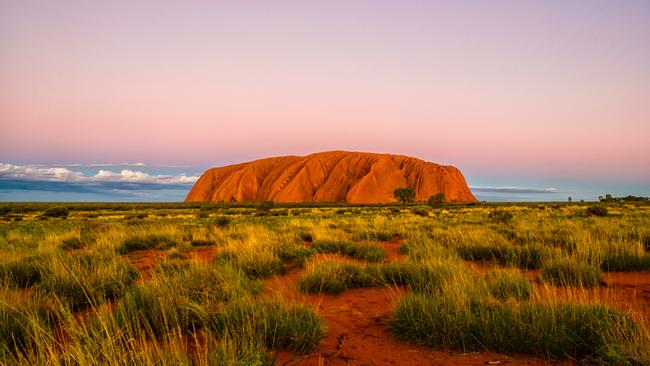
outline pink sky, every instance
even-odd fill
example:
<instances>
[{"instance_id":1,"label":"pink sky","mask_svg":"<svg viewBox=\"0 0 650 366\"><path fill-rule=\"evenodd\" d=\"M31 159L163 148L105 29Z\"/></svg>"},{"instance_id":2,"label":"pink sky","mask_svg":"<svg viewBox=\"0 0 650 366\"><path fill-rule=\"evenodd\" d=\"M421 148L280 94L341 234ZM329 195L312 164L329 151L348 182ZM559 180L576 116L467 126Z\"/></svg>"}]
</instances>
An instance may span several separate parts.
<instances>
[{"instance_id":1,"label":"pink sky","mask_svg":"<svg viewBox=\"0 0 650 366\"><path fill-rule=\"evenodd\" d=\"M44 1L2 0L0 8L0 163L57 163L121 161L202 166L218 165L274 155L299 154L335 149L399 153L457 166L476 175L486 174L650 180L650 3L646 1L365 1L230 1Z\"/></svg>"}]
</instances>

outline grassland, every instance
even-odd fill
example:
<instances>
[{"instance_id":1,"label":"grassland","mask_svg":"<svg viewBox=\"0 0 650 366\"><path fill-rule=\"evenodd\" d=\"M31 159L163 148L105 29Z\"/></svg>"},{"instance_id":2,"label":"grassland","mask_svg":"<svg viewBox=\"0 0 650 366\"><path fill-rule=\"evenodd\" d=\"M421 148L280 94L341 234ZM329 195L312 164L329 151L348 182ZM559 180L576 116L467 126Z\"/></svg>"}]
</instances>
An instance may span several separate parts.
<instances>
[{"instance_id":1,"label":"grassland","mask_svg":"<svg viewBox=\"0 0 650 366\"><path fill-rule=\"evenodd\" d=\"M297 277L296 291L334 296L358 288L401 288L386 327L400 341L443 350L532 354L544 359L566 359L613 364L650 364L649 315L628 306L619 306L608 294L607 273L650 271L650 204L620 203L569 203L449 205L435 208L419 205L330 205L184 204L5 204L0 209L0 364L132 364L271 365L282 352L300 355L315 354L328 333L327 324L315 308L299 301L270 295L263 290L269 278ZM593 215L590 206L606 207L606 215ZM399 249L391 252L382 242L398 243Z\"/></svg>"}]
</instances>

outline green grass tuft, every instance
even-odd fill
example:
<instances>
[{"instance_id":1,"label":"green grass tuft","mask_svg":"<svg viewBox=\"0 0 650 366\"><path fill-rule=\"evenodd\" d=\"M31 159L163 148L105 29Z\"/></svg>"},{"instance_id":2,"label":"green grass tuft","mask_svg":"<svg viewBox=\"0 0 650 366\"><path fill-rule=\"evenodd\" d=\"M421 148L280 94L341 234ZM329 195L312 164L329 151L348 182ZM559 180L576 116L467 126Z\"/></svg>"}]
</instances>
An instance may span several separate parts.
<instances>
[{"instance_id":1,"label":"green grass tuft","mask_svg":"<svg viewBox=\"0 0 650 366\"><path fill-rule=\"evenodd\" d=\"M521 273L509 270L493 270L487 273L486 279L487 285L490 292L494 297L503 300L511 299L525 300L530 298L533 292L532 286L530 283Z\"/></svg>"},{"instance_id":2,"label":"green grass tuft","mask_svg":"<svg viewBox=\"0 0 650 366\"><path fill-rule=\"evenodd\" d=\"M585 287L596 287L604 284L599 268L589 264L576 261L576 260L566 258L553 261L545 265L542 269L540 277L543 281L553 285L562 286Z\"/></svg>"}]
</instances>

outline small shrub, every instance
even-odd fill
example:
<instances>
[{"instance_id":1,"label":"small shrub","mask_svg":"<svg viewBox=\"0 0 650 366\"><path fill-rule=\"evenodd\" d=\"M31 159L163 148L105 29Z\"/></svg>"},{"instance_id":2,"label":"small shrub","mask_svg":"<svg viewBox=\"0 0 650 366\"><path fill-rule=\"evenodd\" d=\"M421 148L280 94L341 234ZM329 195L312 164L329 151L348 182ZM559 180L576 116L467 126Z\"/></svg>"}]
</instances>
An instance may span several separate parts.
<instances>
[{"instance_id":1,"label":"small shrub","mask_svg":"<svg viewBox=\"0 0 650 366\"><path fill-rule=\"evenodd\" d=\"M231 220L231 219L225 216L221 216L217 218L214 220L216 226L223 228L227 227L230 224Z\"/></svg>"},{"instance_id":2,"label":"small shrub","mask_svg":"<svg viewBox=\"0 0 650 366\"><path fill-rule=\"evenodd\" d=\"M137 250L150 249L168 249L178 244L172 237L162 235L150 234L148 235L144 235L132 236L125 239L121 248L119 252L129 252Z\"/></svg>"},{"instance_id":3,"label":"small shrub","mask_svg":"<svg viewBox=\"0 0 650 366\"><path fill-rule=\"evenodd\" d=\"M608 215L608 211L606 207L598 205L595 205L587 207L586 212L587 215L590 216L604 217Z\"/></svg>"},{"instance_id":4,"label":"small shrub","mask_svg":"<svg viewBox=\"0 0 650 366\"><path fill-rule=\"evenodd\" d=\"M444 201L445 197L445 196L444 192L441 192L434 195L431 195L427 200L427 204L431 206L432 207L440 207Z\"/></svg>"},{"instance_id":5,"label":"small shrub","mask_svg":"<svg viewBox=\"0 0 650 366\"><path fill-rule=\"evenodd\" d=\"M313 237L311 233L306 231L302 231L298 233L298 236L299 240L309 242L313 242Z\"/></svg>"},{"instance_id":6,"label":"small shrub","mask_svg":"<svg viewBox=\"0 0 650 366\"><path fill-rule=\"evenodd\" d=\"M41 216L47 218L64 218L68 217L69 213L69 209L66 207L58 206L54 206L56 207L51 207L47 209L43 212Z\"/></svg>"},{"instance_id":7,"label":"small shrub","mask_svg":"<svg viewBox=\"0 0 650 366\"><path fill-rule=\"evenodd\" d=\"M262 201L258 203L257 207L258 211L264 213L268 213L272 210L275 205L276 204L272 201Z\"/></svg>"},{"instance_id":8,"label":"small shrub","mask_svg":"<svg viewBox=\"0 0 650 366\"><path fill-rule=\"evenodd\" d=\"M410 211L417 216L426 217L429 215L429 210L425 208L419 207L421 208L415 208Z\"/></svg>"},{"instance_id":9,"label":"small shrub","mask_svg":"<svg viewBox=\"0 0 650 366\"><path fill-rule=\"evenodd\" d=\"M394 190L394 198L404 204L414 201L416 196L415 190L411 187L405 187L403 188L398 188Z\"/></svg>"},{"instance_id":10,"label":"small shrub","mask_svg":"<svg viewBox=\"0 0 650 366\"><path fill-rule=\"evenodd\" d=\"M499 210L494 210L487 216L496 222L498 223L505 224L510 224L513 218L513 214L507 211Z\"/></svg>"},{"instance_id":11,"label":"small shrub","mask_svg":"<svg viewBox=\"0 0 650 366\"><path fill-rule=\"evenodd\" d=\"M140 219L144 219L148 217L149 215L146 213L145 213L139 212L141 213L136 213L126 214L124 217L124 219L129 220Z\"/></svg>"},{"instance_id":12,"label":"small shrub","mask_svg":"<svg viewBox=\"0 0 650 366\"><path fill-rule=\"evenodd\" d=\"M600 273L600 269L594 266L571 259L561 259L552 261L543 266L540 276L542 280L553 285L563 286L586 287L595 287L604 284L603 280Z\"/></svg>"}]
</instances>

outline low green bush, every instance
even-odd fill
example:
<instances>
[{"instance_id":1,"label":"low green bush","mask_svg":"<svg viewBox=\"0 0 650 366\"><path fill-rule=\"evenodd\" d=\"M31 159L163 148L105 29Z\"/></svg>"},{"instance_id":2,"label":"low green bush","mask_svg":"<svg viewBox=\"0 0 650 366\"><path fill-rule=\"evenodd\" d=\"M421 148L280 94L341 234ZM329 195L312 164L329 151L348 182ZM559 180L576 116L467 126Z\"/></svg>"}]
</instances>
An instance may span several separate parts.
<instances>
[{"instance_id":1,"label":"low green bush","mask_svg":"<svg viewBox=\"0 0 650 366\"><path fill-rule=\"evenodd\" d=\"M588 216L592 216L603 217L608 215L608 211L607 207L594 205L595 206L590 206L586 208L586 213Z\"/></svg>"},{"instance_id":2,"label":"low green bush","mask_svg":"<svg viewBox=\"0 0 650 366\"><path fill-rule=\"evenodd\" d=\"M214 222L217 227L224 228L228 226L230 224L231 220L231 219L225 216L218 216L214 221Z\"/></svg>"},{"instance_id":3,"label":"low green bush","mask_svg":"<svg viewBox=\"0 0 650 366\"><path fill-rule=\"evenodd\" d=\"M64 218L68 217L69 213L69 209L66 207L58 206L54 206L56 207L51 207L44 210L41 216L47 218Z\"/></svg>"}]
</instances>

